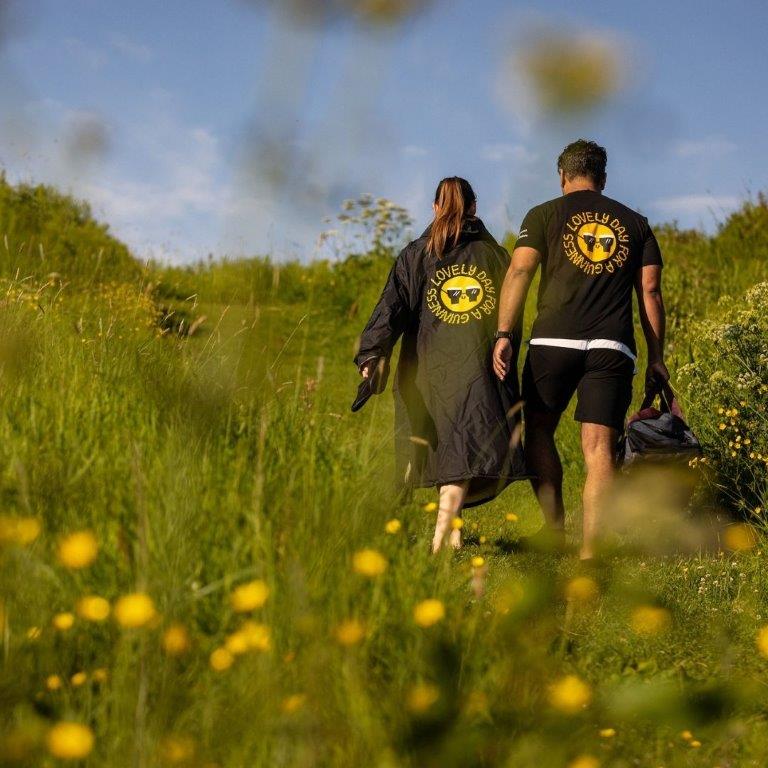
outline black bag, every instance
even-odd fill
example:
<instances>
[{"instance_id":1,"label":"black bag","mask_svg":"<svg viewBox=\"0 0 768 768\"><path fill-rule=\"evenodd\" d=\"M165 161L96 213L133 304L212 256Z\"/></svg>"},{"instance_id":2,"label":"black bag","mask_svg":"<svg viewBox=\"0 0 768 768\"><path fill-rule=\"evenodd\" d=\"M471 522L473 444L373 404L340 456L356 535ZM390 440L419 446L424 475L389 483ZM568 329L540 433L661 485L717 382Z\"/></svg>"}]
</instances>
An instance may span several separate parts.
<instances>
[{"instance_id":1,"label":"black bag","mask_svg":"<svg viewBox=\"0 0 768 768\"><path fill-rule=\"evenodd\" d=\"M370 374L367 379L363 379L359 385L356 397L351 407L352 412L358 412L373 394L381 394L385 389L389 374L389 357L380 357L367 360L362 365L370 364L374 359L376 364L371 366Z\"/></svg>"},{"instance_id":2,"label":"black bag","mask_svg":"<svg viewBox=\"0 0 768 768\"><path fill-rule=\"evenodd\" d=\"M688 463L692 457L702 455L702 447L683 417L682 411L669 383L663 383L657 391L652 390L647 393L639 411L630 418L618 446L617 459L618 466L625 468L640 462ZM658 395L660 399L660 410L651 406Z\"/></svg>"}]
</instances>

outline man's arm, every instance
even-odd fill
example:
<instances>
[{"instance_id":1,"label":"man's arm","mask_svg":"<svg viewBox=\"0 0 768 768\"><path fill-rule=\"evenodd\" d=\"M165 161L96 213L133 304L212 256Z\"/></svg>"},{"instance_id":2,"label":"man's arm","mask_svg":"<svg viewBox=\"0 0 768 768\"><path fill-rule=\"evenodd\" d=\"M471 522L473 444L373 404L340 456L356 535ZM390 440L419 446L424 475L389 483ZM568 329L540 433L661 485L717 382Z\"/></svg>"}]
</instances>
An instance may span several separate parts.
<instances>
[{"instance_id":1,"label":"man's arm","mask_svg":"<svg viewBox=\"0 0 768 768\"><path fill-rule=\"evenodd\" d=\"M650 390L659 381L665 382L669 380L669 373L664 362L664 349L666 318L662 292L662 267L658 265L648 265L638 270L635 281L635 289L637 293L641 324L648 348L648 367L646 373L646 391Z\"/></svg>"},{"instance_id":2,"label":"man's arm","mask_svg":"<svg viewBox=\"0 0 768 768\"><path fill-rule=\"evenodd\" d=\"M522 246L515 248L501 291L498 321L498 331L510 331L514 328L524 308L528 291L541 259L539 252L532 247ZM511 340L502 337L495 344L493 356L493 367L498 379L503 380L508 374L512 352Z\"/></svg>"}]
</instances>

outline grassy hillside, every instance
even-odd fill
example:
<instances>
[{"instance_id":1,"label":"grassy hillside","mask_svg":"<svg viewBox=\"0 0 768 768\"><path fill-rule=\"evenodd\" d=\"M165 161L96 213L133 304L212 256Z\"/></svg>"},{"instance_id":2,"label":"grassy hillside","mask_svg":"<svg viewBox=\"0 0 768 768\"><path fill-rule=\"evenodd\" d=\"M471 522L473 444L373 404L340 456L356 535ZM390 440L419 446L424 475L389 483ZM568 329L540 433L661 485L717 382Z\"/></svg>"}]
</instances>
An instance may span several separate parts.
<instances>
[{"instance_id":1,"label":"grassy hillside","mask_svg":"<svg viewBox=\"0 0 768 768\"><path fill-rule=\"evenodd\" d=\"M35 242L58 258L55 282L32 260L3 268L0 349L3 401L0 413L0 581L3 664L0 670L0 759L12 765L53 765L68 757L92 766L572 766L666 766L761 765L768 746L768 729L760 681L766 672L764 541L754 507L765 506L764 417L768 328L761 324L761 291L740 298L761 276L768 239L768 208L762 198L739 212L713 237L667 228L662 232L672 329L670 350L686 401L711 446L694 512L682 513L680 480L663 474L629 480L617 487L612 520L619 544L600 569L582 574L574 558L520 550L519 539L540 527L540 517L526 485L514 485L492 504L466 514L467 547L458 555L427 555L434 518L426 491L408 506L396 507L391 492L391 397L378 397L356 416L347 411L357 384L351 360L356 338L391 263L386 253L305 267L259 260L142 271L84 212L50 236L53 211L15 229L14 241ZM567 472L570 526L578 527L581 473L575 425L565 418L561 436ZM718 530L701 512L704 499L710 512L726 503L759 525ZM97 235L108 257L89 272ZM0 211L1 221L22 221L13 210Z\"/></svg>"}]
</instances>

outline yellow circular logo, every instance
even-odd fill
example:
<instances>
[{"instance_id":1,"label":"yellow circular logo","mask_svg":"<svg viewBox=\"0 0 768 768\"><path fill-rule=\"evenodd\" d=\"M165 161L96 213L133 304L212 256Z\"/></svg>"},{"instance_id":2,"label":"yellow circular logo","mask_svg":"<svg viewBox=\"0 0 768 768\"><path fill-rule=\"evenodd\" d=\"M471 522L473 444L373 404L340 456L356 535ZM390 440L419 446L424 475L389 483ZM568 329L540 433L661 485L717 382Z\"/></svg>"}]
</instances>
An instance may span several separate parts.
<instances>
[{"instance_id":1,"label":"yellow circular logo","mask_svg":"<svg viewBox=\"0 0 768 768\"><path fill-rule=\"evenodd\" d=\"M443 304L448 310L458 313L468 312L480 304L484 296L484 292L480 282L473 277L459 275L446 280L440 288L440 297Z\"/></svg>"},{"instance_id":2,"label":"yellow circular logo","mask_svg":"<svg viewBox=\"0 0 768 768\"><path fill-rule=\"evenodd\" d=\"M617 238L614 232L610 227L594 222L583 224L578 230L577 239L578 248L582 254L592 262L602 262L611 257L617 249Z\"/></svg>"}]
</instances>

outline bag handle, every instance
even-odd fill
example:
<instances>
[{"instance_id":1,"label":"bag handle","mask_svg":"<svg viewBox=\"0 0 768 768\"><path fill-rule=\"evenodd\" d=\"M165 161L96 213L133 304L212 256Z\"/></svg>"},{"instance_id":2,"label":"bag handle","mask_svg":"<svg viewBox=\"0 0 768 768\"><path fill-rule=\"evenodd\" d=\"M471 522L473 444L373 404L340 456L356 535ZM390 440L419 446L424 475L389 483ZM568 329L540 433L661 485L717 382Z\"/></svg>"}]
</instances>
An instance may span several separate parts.
<instances>
[{"instance_id":1,"label":"bag handle","mask_svg":"<svg viewBox=\"0 0 768 768\"><path fill-rule=\"evenodd\" d=\"M658 395L660 402L660 409L662 413L670 413L678 418L683 419L683 413L676 396L671 386L668 381L662 382L657 381L656 386L646 391L645 397L641 405L640 411L650 408Z\"/></svg>"}]
</instances>

